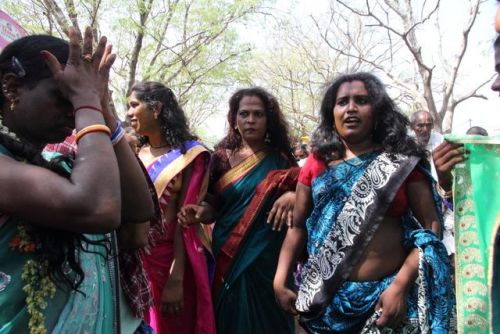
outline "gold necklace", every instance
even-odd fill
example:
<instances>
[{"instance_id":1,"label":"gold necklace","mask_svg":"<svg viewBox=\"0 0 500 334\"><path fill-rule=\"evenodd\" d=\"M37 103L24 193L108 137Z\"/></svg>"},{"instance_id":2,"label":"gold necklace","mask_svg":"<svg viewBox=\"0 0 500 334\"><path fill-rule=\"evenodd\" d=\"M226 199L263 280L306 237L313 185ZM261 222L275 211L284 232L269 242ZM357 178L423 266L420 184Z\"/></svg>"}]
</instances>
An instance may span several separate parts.
<instances>
[{"instance_id":1,"label":"gold necklace","mask_svg":"<svg viewBox=\"0 0 500 334\"><path fill-rule=\"evenodd\" d=\"M155 149L162 148L169 146L169 144L167 143L155 146L150 143L149 142L150 147Z\"/></svg>"}]
</instances>

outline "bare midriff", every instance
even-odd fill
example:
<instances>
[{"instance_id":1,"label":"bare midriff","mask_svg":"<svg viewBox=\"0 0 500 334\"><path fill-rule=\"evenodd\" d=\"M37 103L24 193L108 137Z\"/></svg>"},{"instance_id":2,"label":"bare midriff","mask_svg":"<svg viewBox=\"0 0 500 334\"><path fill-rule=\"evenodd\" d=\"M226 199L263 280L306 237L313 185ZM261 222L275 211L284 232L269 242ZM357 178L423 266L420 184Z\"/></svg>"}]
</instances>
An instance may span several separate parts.
<instances>
[{"instance_id":1,"label":"bare midriff","mask_svg":"<svg viewBox=\"0 0 500 334\"><path fill-rule=\"evenodd\" d=\"M403 235L402 222L400 218L390 217L386 216L381 223L367 247L363 255L358 264L354 269L349 278L352 281L369 281L378 280L396 272L401 268L408 254L404 249L403 244Z\"/></svg>"}]
</instances>

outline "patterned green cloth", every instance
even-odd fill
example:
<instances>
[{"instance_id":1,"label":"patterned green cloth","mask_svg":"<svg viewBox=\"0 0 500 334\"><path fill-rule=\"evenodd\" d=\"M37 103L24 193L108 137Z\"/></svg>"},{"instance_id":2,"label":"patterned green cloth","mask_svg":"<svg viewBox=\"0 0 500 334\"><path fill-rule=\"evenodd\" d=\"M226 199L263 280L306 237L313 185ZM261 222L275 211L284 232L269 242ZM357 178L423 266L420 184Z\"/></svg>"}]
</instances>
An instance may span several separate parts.
<instances>
[{"instance_id":1,"label":"patterned green cloth","mask_svg":"<svg viewBox=\"0 0 500 334\"><path fill-rule=\"evenodd\" d=\"M499 333L498 323L500 318L498 307L500 300L497 289L492 289L498 284L500 277L495 273L500 271L498 260L498 244L495 249L495 240L500 222L500 137L464 136L446 136L447 141L458 143L463 143L468 157L466 161L456 166L454 172L454 187L453 191L455 219L456 267L457 325L459 333ZM497 262L493 261L496 256Z\"/></svg>"}]
</instances>

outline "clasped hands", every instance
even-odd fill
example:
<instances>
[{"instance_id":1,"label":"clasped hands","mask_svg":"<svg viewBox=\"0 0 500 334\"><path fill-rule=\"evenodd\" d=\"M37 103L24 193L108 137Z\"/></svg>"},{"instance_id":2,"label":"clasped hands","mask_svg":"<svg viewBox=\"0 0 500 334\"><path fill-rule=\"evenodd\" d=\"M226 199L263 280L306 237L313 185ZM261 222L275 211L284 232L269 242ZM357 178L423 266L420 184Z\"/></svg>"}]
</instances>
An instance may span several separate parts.
<instances>
[{"instance_id":1,"label":"clasped hands","mask_svg":"<svg viewBox=\"0 0 500 334\"><path fill-rule=\"evenodd\" d=\"M293 211L295 204L295 192L290 191L283 194L274 202L272 207L267 216L266 222L272 225L272 231L280 231L284 223L291 228L293 221ZM187 227L192 224L199 223L211 223L214 219L214 210L207 202L203 202L199 205L193 204L186 205L181 208L177 216L179 224L184 227Z\"/></svg>"}]
</instances>

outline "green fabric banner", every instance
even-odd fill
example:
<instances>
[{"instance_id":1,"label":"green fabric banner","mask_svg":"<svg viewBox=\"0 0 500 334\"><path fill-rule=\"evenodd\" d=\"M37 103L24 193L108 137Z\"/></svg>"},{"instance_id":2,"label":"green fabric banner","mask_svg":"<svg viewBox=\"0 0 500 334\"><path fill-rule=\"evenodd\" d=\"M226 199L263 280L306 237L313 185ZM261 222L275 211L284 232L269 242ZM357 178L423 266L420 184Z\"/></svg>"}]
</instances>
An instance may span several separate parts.
<instances>
[{"instance_id":1,"label":"green fabric banner","mask_svg":"<svg viewBox=\"0 0 500 334\"><path fill-rule=\"evenodd\" d=\"M466 151L467 160L463 163L456 165L454 172L454 183L453 196L454 200L456 253L455 260L456 273L457 327L459 333L500 333L500 315L499 310L500 298L498 284L500 267L497 240L498 229L500 222L500 137L466 136L446 136L446 140L457 143L463 143Z\"/></svg>"}]
</instances>

